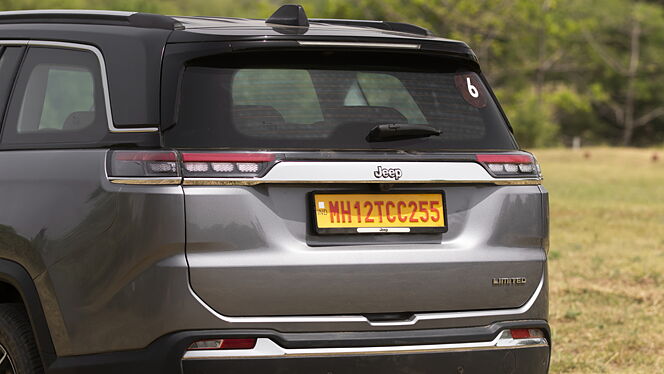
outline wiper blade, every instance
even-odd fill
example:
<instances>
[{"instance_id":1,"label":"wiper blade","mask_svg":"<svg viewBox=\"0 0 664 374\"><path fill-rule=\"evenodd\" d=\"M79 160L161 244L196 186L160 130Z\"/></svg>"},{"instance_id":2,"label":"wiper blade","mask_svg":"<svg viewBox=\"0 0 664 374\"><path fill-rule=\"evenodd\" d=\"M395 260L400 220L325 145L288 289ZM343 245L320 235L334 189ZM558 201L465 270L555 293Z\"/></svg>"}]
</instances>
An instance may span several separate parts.
<instances>
[{"instance_id":1,"label":"wiper blade","mask_svg":"<svg viewBox=\"0 0 664 374\"><path fill-rule=\"evenodd\" d=\"M433 136L437 136L441 135L442 130L426 125L404 124L393 123L395 124L381 124L374 127L369 133L365 139L370 142L386 141L402 139L426 137Z\"/></svg>"}]
</instances>

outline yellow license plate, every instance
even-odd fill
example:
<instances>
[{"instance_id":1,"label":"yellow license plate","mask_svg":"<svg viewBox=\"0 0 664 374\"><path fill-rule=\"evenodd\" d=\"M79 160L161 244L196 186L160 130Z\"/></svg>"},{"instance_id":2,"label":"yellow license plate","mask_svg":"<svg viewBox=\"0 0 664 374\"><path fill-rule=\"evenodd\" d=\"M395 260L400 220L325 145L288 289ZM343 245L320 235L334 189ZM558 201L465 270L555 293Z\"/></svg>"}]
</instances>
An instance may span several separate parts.
<instances>
[{"instance_id":1,"label":"yellow license plate","mask_svg":"<svg viewBox=\"0 0 664 374\"><path fill-rule=\"evenodd\" d=\"M445 232L447 227L444 195L441 191L433 193L387 193L365 194L341 193L314 193L313 198L315 217L315 225L318 233L436 233Z\"/></svg>"}]
</instances>

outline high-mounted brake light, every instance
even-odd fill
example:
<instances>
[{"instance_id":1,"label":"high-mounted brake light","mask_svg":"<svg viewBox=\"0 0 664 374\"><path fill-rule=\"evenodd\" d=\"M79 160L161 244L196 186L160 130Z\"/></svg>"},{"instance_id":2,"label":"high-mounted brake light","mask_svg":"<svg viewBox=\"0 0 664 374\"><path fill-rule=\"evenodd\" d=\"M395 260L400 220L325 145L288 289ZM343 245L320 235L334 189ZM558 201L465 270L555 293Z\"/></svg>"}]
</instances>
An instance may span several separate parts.
<instances>
[{"instance_id":1,"label":"high-mounted brake light","mask_svg":"<svg viewBox=\"0 0 664 374\"><path fill-rule=\"evenodd\" d=\"M111 151L108 158L109 168L109 176L116 177L176 177L179 175L178 171L177 154L173 151Z\"/></svg>"},{"instance_id":2,"label":"high-mounted brake light","mask_svg":"<svg viewBox=\"0 0 664 374\"><path fill-rule=\"evenodd\" d=\"M260 175L268 169L273 164L276 159L275 154L265 153L195 153L182 153L183 167L183 175L189 177L255 177Z\"/></svg>"},{"instance_id":3,"label":"high-mounted brake light","mask_svg":"<svg viewBox=\"0 0 664 374\"><path fill-rule=\"evenodd\" d=\"M219 339L203 340L195 342L190 346L188 350L218 350L241 349L252 349L255 347L257 340L256 338L232 338L228 339L224 338L225 339Z\"/></svg>"},{"instance_id":4,"label":"high-mounted brake light","mask_svg":"<svg viewBox=\"0 0 664 374\"><path fill-rule=\"evenodd\" d=\"M539 166L533 156L529 154L512 155L498 154L476 154L476 160L480 163L495 177L539 177L540 173Z\"/></svg>"}]
</instances>

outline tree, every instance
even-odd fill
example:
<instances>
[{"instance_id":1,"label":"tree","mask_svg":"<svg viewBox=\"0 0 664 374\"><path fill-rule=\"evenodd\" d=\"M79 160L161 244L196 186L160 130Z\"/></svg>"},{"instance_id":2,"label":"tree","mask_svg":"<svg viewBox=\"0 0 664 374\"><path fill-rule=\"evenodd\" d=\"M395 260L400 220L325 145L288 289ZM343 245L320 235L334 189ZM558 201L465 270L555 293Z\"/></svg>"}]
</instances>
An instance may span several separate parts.
<instances>
[{"instance_id":1,"label":"tree","mask_svg":"<svg viewBox=\"0 0 664 374\"><path fill-rule=\"evenodd\" d=\"M664 55L662 48L664 28L662 24L664 17L661 6L641 2L603 1L604 15L601 22L597 21L592 29L585 30L583 34L595 54L604 65L600 72L604 88L609 94L599 103L608 107L613 114L613 120L622 130L622 144L626 146L632 143L635 130L648 125L664 115L664 96L656 93L662 89L661 80L653 80L654 77L662 78L661 62Z\"/></svg>"}]
</instances>

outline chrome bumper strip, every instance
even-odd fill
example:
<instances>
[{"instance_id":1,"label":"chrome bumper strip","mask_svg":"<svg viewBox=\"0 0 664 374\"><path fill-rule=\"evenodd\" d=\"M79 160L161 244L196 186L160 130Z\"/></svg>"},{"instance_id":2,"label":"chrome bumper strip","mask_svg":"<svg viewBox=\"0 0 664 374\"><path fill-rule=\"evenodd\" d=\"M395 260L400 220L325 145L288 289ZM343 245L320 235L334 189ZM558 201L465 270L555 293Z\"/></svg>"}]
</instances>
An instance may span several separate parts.
<instances>
[{"instance_id":1,"label":"chrome bumper strip","mask_svg":"<svg viewBox=\"0 0 664 374\"><path fill-rule=\"evenodd\" d=\"M437 353L455 351L488 350L542 347L548 346L547 340L543 337L523 339L513 339L509 330L503 330L496 338L491 341L466 343L456 343L421 345L388 346L366 347L328 348L316 348L292 349L284 348L267 338L258 338L256 346L252 349L226 350L189 350L184 355L183 360L202 359L260 358L272 357L277 358L316 356L327 356L396 354L413 353Z\"/></svg>"}]
</instances>

